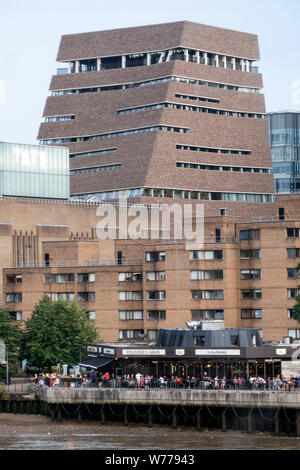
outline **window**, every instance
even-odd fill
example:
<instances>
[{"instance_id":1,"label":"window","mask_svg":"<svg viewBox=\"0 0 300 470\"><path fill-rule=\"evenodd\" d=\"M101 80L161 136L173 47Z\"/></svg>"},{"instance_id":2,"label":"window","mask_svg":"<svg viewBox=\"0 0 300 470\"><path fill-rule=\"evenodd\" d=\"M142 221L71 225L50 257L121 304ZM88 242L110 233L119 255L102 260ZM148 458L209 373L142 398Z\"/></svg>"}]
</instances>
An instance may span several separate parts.
<instances>
[{"instance_id":1,"label":"window","mask_svg":"<svg viewBox=\"0 0 300 470\"><path fill-rule=\"evenodd\" d=\"M23 316L22 311L9 311L9 315L11 320L14 321L21 321L23 320Z\"/></svg>"},{"instance_id":2,"label":"window","mask_svg":"<svg viewBox=\"0 0 300 470\"><path fill-rule=\"evenodd\" d=\"M78 282L95 282L95 273L78 273Z\"/></svg>"},{"instance_id":3,"label":"window","mask_svg":"<svg viewBox=\"0 0 300 470\"><path fill-rule=\"evenodd\" d=\"M294 310L292 309L288 309L288 317L289 319L294 318Z\"/></svg>"},{"instance_id":4,"label":"window","mask_svg":"<svg viewBox=\"0 0 300 470\"><path fill-rule=\"evenodd\" d=\"M147 334L148 340L156 341L157 340L158 330L147 330Z\"/></svg>"},{"instance_id":5,"label":"window","mask_svg":"<svg viewBox=\"0 0 300 470\"><path fill-rule=\"evenodd\" d=\"M299 278L300 276L300 272L295 268L287 268L287 277L288 279L293 278Z\"/></svg>"},{"instance_id":6,"label":"window","mask_svg":"<svg viewBox=\"0 0 300 470\"><path fill-rule=\"evenodd\" d=\"M224 320L224 310L191 310L191 317L192 321L207 320L213 320L217 319L220 320Z\"/></svg>"},{"instance_id":7,"label":"window","mask_svg":"<svg viewBox=\"0 0 300 470\"><path fill-rule=\"evenodd\" d=\"M120 310L119 313L119 319L122 320L142 320L143 318L143 311L141 310Z\"/></svg>"},{"instance_id":8,"label":"window","mask_svg":"<svg viewBox=\"0 0 300 470\"><path fill-rule=\"evenodd\" d=\"M176 145L176 149L181 150L185 150L203 152L234 155L252 155L252 151L246 150L226 149L219 148L203 147L187 145Z\"/></svg>"},{"instance_id":9,"label":"window","mask_svg":"<svg viewBox=\"0 0 300 470\"><path fill-rule=\"evenodd\" d=\"M17 303L22 302L22 293L7 293L6 296L6 302L15 302Z\"/></svg>"},{"instance_id":10,"label":"window","mask_svg":"<svg viewBox=\"0 0 300 470\"><path fill-rule=\"evenodd\" d=\"M300 293L300 289L294 288L291 288L287 289L287 297L290 298L296 298Z\"/></svg>"},{"instance_id":11,"label":"window","mask_svg":"<svg viewBox=\"0 0 300 470\"><path fill-rule=\"evenodd\" d=\"M299 258L300 256L300 248L287 248L287 257L290 258Z\"/></svg>"},{"instance_id":12,"label":"window","mask_svg":"<svg viewBox=\"0 0 300 470\"><path fill-rule=\"evenodd\" d=\"M216 243L220 243L221 239L221 230L217 228L216 230L215 228L215 235Z\"/></svg>"},{"instance_id":13,"label":"window","mask_svg":"<svg viewBox=\"0 0 300 470\"><path fill-rule=\"evenodd\" d=\"M144 334L144 330L120 330L119 333L119 338L122 339L140 339L142 338Z\"/></svg>"},{"instance_id":14,"label":"window","mask_svg":"<svg viewBox=\"0 0 300 470\"><path fill-rule=\"evenodd\" d=\"M279 220L284 220L285 218L285 212L284 208L279 208Z\"/></svg>"},{"instance_id":15,"label":"window","mask_svg":"<svg viewBox=\"0 0 300 470\"><path fill-rule=\"evenodd\" d=\"M124 272L120 273L119 274L119 279L118 277L119 282L135 282L142 281L142 273Z\"/></svg>"},{"instance_id":16,"label":"window","mask_svg":"<svg viewBox=\"0 0 300 470\"><path fill-rule=\"evenodd\" d=\"M135 54L130 54L126 56L126 67L147 66L147 54L139 53Z\"/></svg>"},{"instance_id":17,"label":"window","mask_svg":"<svg viewBox=\"0 0 300 470\"><path fill-rule=\"evenodd\" d=\"M192 299L197 300L223 300L224 296L223 294L223 290L193 290L191 291Z\"/></svg>"},{"instance_id":18,"label":"window","mask_svg":"<svg viewBox=\"0 0 300 470\"><path fill-rule=\"evenodd\" d=\"M96 320L96 311L92 310L93 311L87 311L87 315L90 320Z\"/></svg>"},{"instance_id":19,"label":"window","mask_svg":"<svg viewBox=\"0 0 300 470\"><path fill-rule=\"evenodd\" d=\"M143 296L143 293L140 291L120 291L119 294L119 300L122 301L138 301L142 300Z\"/></svg>"},{"instance_id":20,"label":"window","mask_svg":"<svg viewBox=\"0 0 300 470\"><path fill-rule=\"evenodd\" d=\"M225 116L251 118L264 119L264 114L246 113L235 111L230 111L218 108L207 107L203 106L187 105L176 102L161 102L156 104L155 104L132 107L124 109L118 110L116 114L126 114L133 113L155 109L167 108L171 109L180 110L184 110L194 112L203 113L207 113Z\"/></svg>"},{"instance_id":21,"label":"window","mask_svg":"<svg viewBox=\"0 0 300 470\"><path fill-rule=\"evenodd\" d=\"M111 69L120 68L122 67L122 60L121 56L117 56L113 57L106 57L101 59L101 70L107 70Z\"/></svg>"},{"instance_id":22,"label":"window","mask_svg":"<svg viewBox=\"0 0 300 470\"><path fill-rule=\"evenodd\" d=\"M56 301L62 299L62 300L73 301L75 297L75 296L74 292L59 292L57 293L54 292L50 293L46 293L52 301Z\"/></svg>"},{"instance_id":23,"label":"window","mask_svg":"<svg viewBox=\"0 0 300 470\"><path fill-rule=\"evenodd\" d=\"M14 274L10 275L7 275L6 278L7 283L9 284L22 283L22 275L19 275Z\"/></svg>"},{"instance_id":24,"label":"window","mask_svg":"<svg viewBox=\"0 0 300 470\"><path fill-rule=\"evenodd\" d=\"M122 264L122 251L118 251L117 254L117 264L120 265Z\"/></svg>"},{"instance_id":25,"label":"window","mask_svg":"<svg viewBox=\"0 0 300 470\"><path fill-rule=\"evenodd\" d=\"M245 289L241 290L241 299L255 299L257 300L262 298L262 293L261 289Z\"/></svg>"},{"instance_id":26,"label":"window","mask_svg":"<svg viewBox=\"0 0 300 470\"><path fill-rule=\"evenodd\" d=\"M190 252L190 260L214 260L218 259L219 260L223 258L223 251L221 250L210 251L206 250L193 250L191 251Z\"/></svg>"},{"instance_id":27,"label":"window","mask_svg":"<svg viewBox=\"0 0 300 470\"><path fill-rule=\"evenodd\" d=\"M165 291L147 291L147 300L164 300L166 299L166 295Z\"/></svg>"},{"instance_id":28,"label":"window","mask_svg":"<svg viewBox=\"0 0 300 470\"><path fill-rule=\"evenodd\" d=\"M288 332L288 336L292 337L294 339L300 339L300 329L289 329Z\"/></svg>"},{"instance_id":29,"label":"window","mask_svg":"<svg viewBox=\"0 0 300 470\"><path fill-rule=\"evenodd\" d=\"M250 270L241 270L240 273L240 279L242 280L257 279L261 279L261 270L259 269L252 269Z\"/></svg>"},{"instance_id":30,"label":"window","mask_svg":"<svg viewBox=\"0 0 300 470\"><path fill-rule=\"evenodd\" d=\"M95 301L95 292L78 292L77 297L78 301L81 302L91 302Z\"/></svg>"},{"instance_id":31,"label":"window","mask_svg":"<svg viewBox=\"0 0 300 470\"><path fill-rule=\"evenodd\" d=\"M242 309L241 312L241 319L262 319L262 310L260 309Z\"/></svg>"},{"instance_id":32,"label":"window","mask_svg":"<svg viewBox=\"0 0 300 470\"><path fill-rule=\"evenodd\" d=\"M201 335L199 336L194 336L194 345L197 346L204 346L205 344L205 335Z\"/></svg>"},{"instance_id":33,"label":"window","mask_svg":"<svg viewBox=\"0 0 300 470\"><path fill-rule=\"evenodd\" d=\"M190 279L193 280L215 280L219 279L222 280L223 278L223 271L221 270L197 270L193 271L190 271Z\"/></svg>"},{"instance_id":34,"label":"window","mask_svg":"<svg viewBox=\"0 0 300 470\"><path fill-rule=\"evenodd\" d=\"M165 271L155 271L151 272L147 272L146 274L147 278L147 281L164 281L165 279Z\"/></svg>"},{"instance_id":35,"label":"window","mask_svg":"<svg viewBox=\"0 0 300 470\"><path fill-rule=\"evenodd\" d=\"M116 170L121 168L121 164L119 162L118 164L104 165L93 167L77 168L79 169L70 170L70 175L81 174L85 174L95 172L100 172L112 170Z\"/></svg>"},{"instance_id":36,"label":"window","mask_svg":"<svg viewBox=\"0 0 300 470\"><path fill-rule=\"evenodd\" d=\"M147 316L148 320L166 320L166 311L164 310L148 310L147 312Z\"/></svg>"},{"instance_id":37,"label":"window","mask_svg":"<svg viewBox=\"0 0 300 470\"><path fill-rule=\"evenodd\" d=\"M300 236L300 229L298 228L289 228L285 229L287 230L287 236L288 238L292 237L296 237L299 238Z\"/></svg>"},{"instance_id":38,"label":"window","mask_svg":"<svg viewBox=\"0 0 300 470\"><path fill-rule=\"evenodd\" d=\"M238 335L231 335L231 345L238 345Z\"/></svg>"},{"instance_id":39,"label":"window","mask_svg":"<svg viewBox=\"0 0 300 470\"><path fill-rule=\"evenodd\" d=\"M62 116L55 116L47 117L45 118L45 122L53 122L68 121L73 120L75 119L75 115L66 115Z\"/></svg>"},{"instance_id":40,"label":"window","mask_svg":"<svg viewBox=\"0 0 300 470\"><path fill-rule=\"evenodd\" d=\"M146 261L165 261L165 252L163 251L159 252L147 252L146 255Z\"/></svg>"},{"instance_id":41,"label":"window","mask_svg":"<svg viewBox=\"0 0 300 470\"><path fill-rule=\"evenodd\" d=\"M260 238L260 231L259 229L255 229L253 230L240 230L240 240L259 240Z\"/></svg>"},{"instance_id":42,"label":"window","mask_svg":"<svg viewBox=\"0 0 300 470\"><path fill-rule=\"evenodd\" d=\"M240 253L240 258L243 259L260 259L260 250L258 249L254 250L254 249L250 250L241 250Z\"/></svg>"},{"instance_id":43,"label":"window","mask_svg":"<svg viewBox=\"0 0 300 470\"><path fill-rule=\"evenodd\" d=\"M74 282L74 274L46 274L45 277L45 283L65 283Z\"/></svg>"},{"instance_id":44,"label":"window","mask_svg":"<svg viewBox=\"0 0 300 470\"><path fill-rule=\"evenodd\" d=\"M44 260L45 264L46 267L50 266L50 256L47 252L44 256Z\"/></svg>"}]
</instances>

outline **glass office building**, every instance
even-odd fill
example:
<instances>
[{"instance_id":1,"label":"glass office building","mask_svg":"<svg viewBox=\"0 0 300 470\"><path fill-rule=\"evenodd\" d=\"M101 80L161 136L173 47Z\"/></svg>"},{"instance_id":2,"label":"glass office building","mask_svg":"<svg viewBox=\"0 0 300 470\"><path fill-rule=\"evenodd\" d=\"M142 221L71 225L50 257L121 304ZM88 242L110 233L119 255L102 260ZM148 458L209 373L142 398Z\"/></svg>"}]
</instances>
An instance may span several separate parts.
<instances>
[{"instance_id":1,"label":"glass office building","mask_svg":"<svg viewBox=\"0 0 300 470\"><path fill-rule=\"evenodd\" d=\"M284 112L268 113L270 140L273 164L273 168L275 187L276 194L281 194L300 193L300 112L292 111L282 111Z\"/></svg>"},{"instance_id":2,"label":"glass office building","mask_svg":"<svg viewBox=\"0 0 300 470\"><path fill-rule=\"evenodd\" d=\"M63 147L59 147L39 145L18 144L12 143L0 142L0 195L5 196L16 196L36 198L44 198L69 199L69 150Z\"/></svg>"}]
</instances>

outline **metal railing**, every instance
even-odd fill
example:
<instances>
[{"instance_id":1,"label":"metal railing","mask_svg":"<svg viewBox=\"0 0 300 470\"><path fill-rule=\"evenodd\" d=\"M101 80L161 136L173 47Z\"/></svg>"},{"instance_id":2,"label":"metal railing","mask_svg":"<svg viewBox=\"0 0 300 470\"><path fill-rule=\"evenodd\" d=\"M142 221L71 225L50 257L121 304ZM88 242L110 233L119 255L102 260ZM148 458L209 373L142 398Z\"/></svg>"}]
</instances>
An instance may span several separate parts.
<instances>
[{"instance_id":1,"label":"metal railing","mask_svg":"<svg viewBox=\"0 0 300 470\"><path fill-rule=\"evenodd\" d=\"M46 389L58 389L62 388L67 389L108 389L147 390L158 390L162 389L169 390L194 390L217 391L251 391L255 392L264 391L274 392L278 391L283 392L283 391L290 392L288 391L300 392L300 384L278 383L273 381L269 383L252 383L247 379L241 384L234 383L232 380L228 380L224 385L220 379L216 384L214 380L210 382L202 380L195 382L185 380L181 383L171 380L163 381L159 379L153 379L148 382L143 382L139 383L133 379L114 378L107 380L87 380L86 382L81 379L76 378L65 381L62 377L56 385L55 382L49 382L34 386L30 389L34 391Z\"/></svg>"}]
</instances>

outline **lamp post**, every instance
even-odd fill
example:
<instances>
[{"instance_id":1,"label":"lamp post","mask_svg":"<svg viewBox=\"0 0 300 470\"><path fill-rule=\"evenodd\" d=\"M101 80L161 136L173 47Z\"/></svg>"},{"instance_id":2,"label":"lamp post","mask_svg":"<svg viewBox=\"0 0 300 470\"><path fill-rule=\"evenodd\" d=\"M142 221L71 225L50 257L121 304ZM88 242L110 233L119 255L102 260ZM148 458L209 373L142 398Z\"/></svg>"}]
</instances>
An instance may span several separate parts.
<instances>
[{"instance_id":1,"label":"lamp post","mask_svg":"<svg viewBox=\"0 0 300 470\"><path fill-rule=\"evenodd\" d=\"M9 383L9 374L8 357L8 346L10 345L6 344L5 343L6 355L6 384L8 387Z\"/></svg>"},{"instance_id":2,"label":"lamp post","mask_svg":"<svg viewBox=\"0 0 300 470\"><path fill-rule=\"evenodd\" d=\"M81 350L82 344L78 344L79 350L79 364L81 364L82 352Z\"/></svg>"}]
</instances>

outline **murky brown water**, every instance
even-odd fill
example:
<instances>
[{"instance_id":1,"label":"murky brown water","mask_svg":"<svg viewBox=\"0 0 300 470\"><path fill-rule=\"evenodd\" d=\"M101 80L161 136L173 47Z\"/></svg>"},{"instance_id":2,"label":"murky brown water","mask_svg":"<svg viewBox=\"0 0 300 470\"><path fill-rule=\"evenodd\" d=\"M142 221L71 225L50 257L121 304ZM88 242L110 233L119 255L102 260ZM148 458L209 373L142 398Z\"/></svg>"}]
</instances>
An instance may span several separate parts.
<instances>
[{"instance_id":1,"label":"murky brown water","mask_svg":"<svg viewBox=\"0 0 300 470\"><path fill-rule=\"evenodd\" d=\"M0 450L142 450L230 450L300 450L300 438L288 437L275 437L268 434L259 433L251 435L244 433L232 431L225 433L218 431L205 430L201 432L191 429L180 428L176 430L168 427L155 427L151 428L135 425L126 427L113 424L103 426L94 422L87 422L79 423L75 421L56 423L44 416L26 415L0 414Z\"/></svg>"}]
</instances>

